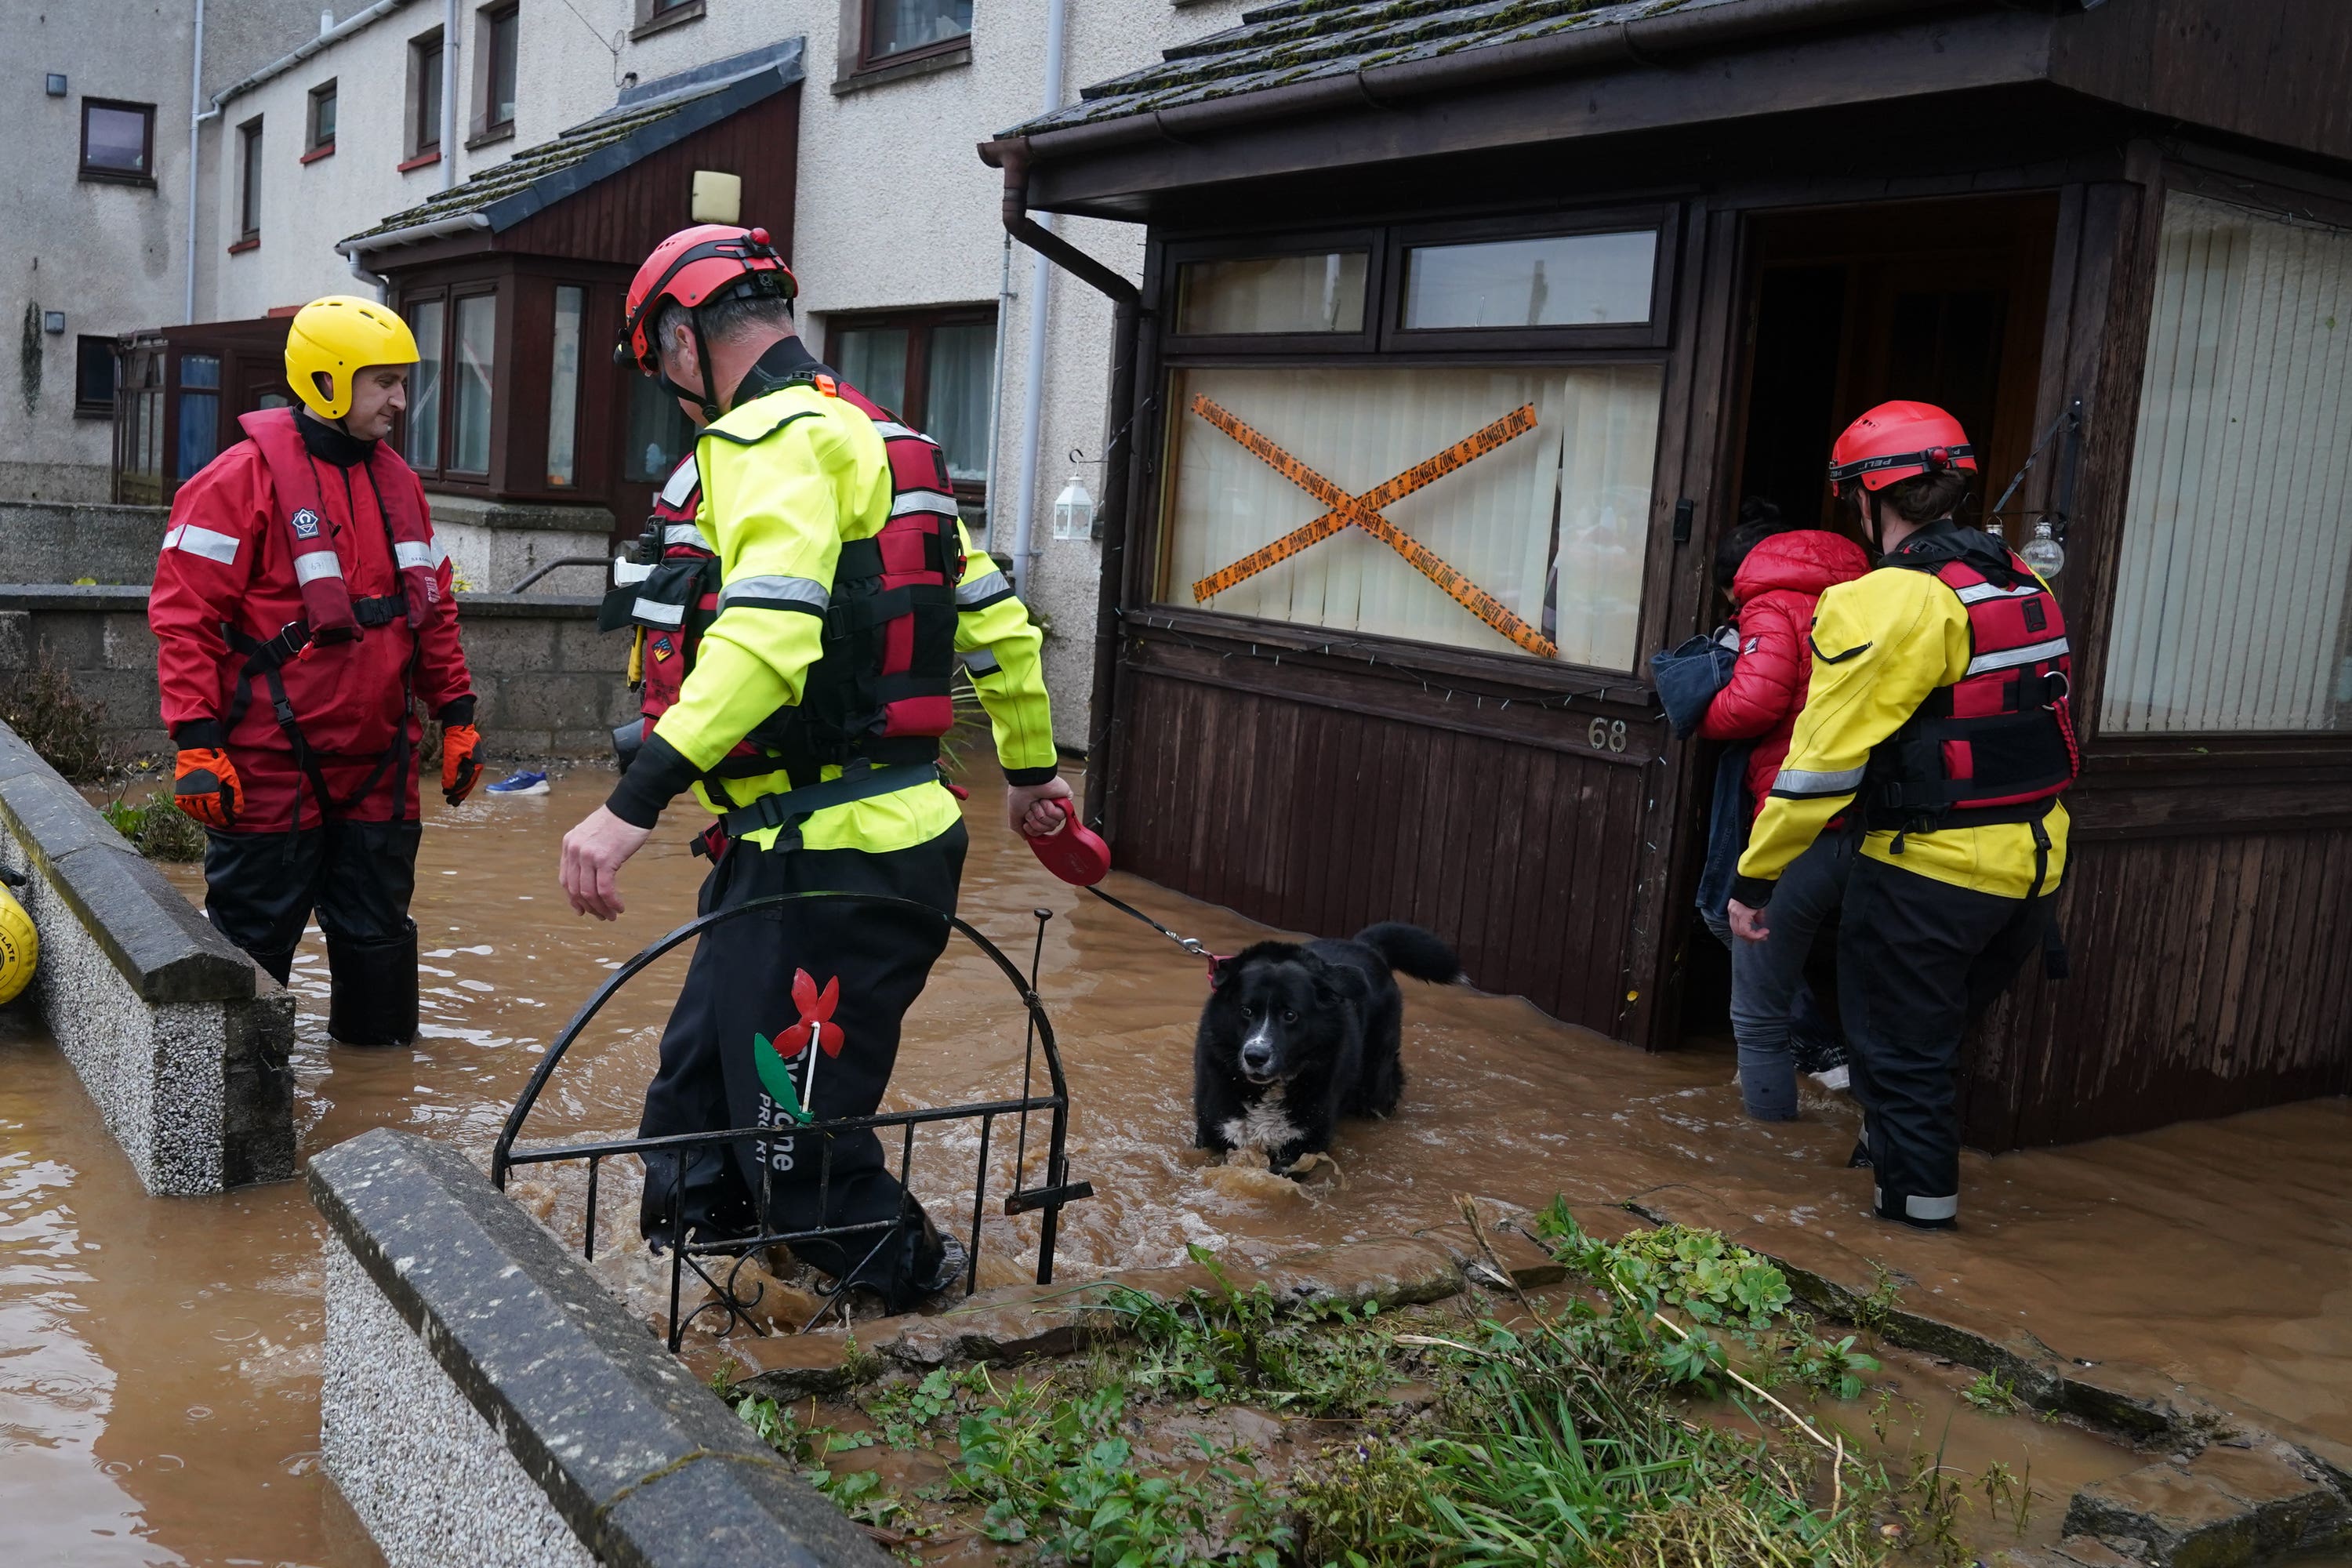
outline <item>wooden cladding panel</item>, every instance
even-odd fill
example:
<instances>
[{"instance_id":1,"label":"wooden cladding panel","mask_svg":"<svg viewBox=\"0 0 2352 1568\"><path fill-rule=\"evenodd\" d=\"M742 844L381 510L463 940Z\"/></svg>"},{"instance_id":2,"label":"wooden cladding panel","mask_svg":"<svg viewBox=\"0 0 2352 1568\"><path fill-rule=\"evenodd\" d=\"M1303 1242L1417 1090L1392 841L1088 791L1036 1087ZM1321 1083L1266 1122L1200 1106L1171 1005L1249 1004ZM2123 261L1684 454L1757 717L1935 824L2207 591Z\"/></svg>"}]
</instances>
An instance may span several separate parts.
<instances>
[{"instance_id":1,"label":"wooden cladding panel","mask_svg":"<svg viewBox=\"0 0 2352 1568\"><path fill-rule=\"evenodd\" d=\"M1621 1037L1645 771L1642 767L1129 668L1116 847L1121 868L1281 928L1342 937L1381 920L1423 924L1454 944L1475 984L1486 990L1524 994L1553 1015Z\"/></svg>"},{"instance_id":2,"label":"wooden cladding panel","mask_svg":"<svg viewBox=\"0 0 2352 1568\"><path fill-rule=\"evenodd\" d=\"M1990 1151L2072 1142L2352 1090L2352 969L2337 943L2352 915L2352 829L2326 827L2266 833L2087 840L2077 844L2058 905L2074 974L2053 984L2033 964L1979 1032L1963 1089L1969 1142Z\"/></svg>"}]
</instances>

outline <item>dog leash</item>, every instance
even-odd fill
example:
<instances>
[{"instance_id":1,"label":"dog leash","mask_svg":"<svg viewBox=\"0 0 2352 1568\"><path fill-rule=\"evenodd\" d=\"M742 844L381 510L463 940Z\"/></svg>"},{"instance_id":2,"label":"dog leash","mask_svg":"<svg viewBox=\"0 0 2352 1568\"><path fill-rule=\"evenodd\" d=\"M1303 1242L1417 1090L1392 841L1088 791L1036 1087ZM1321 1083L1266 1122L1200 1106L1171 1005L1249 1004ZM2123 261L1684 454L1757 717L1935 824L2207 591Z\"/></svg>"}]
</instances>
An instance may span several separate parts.
<instances>
[{"instance_id":1,"label":"dog leash","mask_svg":"<svg viewBox=\"0 0 2352 1568\"><path fill-rule=\"evenodd\" d=\"M1187 952L1203 960L1213 972L1223 956L1213 953L1199 940L1181 935L1136 908L1105 892L1099 887L1088 885L1085 889L1105 903L1143 923L1177 944Z\"/></svg>"}]
</instances>

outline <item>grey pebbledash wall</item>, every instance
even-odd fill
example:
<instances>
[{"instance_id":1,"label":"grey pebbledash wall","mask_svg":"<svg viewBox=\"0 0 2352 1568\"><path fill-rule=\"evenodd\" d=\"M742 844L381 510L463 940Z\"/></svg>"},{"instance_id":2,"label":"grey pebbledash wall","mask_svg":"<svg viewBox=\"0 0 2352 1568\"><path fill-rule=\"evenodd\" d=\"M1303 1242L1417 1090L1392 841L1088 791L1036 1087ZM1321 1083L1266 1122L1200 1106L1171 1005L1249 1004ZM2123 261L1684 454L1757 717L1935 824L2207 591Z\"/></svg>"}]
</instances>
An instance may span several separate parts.
<instances>
[{"instance_id":1,"label":"grey pebbledash wall","mask_svg":"<svg viewBox=\"0 0 2352 1568\"><path fill-rule=\"evenodd\" d=\"M290 1056L294 998L257 970L15 733L0 724L0 861L30 878L17 894L38 931L41 951L35 981L18 1005L37 1008L151 1194L185 1196L292 1176L295 1152Z\"/></svg>"},{"instance_id":2,"label":"grey pebbledash wall","mask_svg":"<svg viewBox=\"0 0 2352 1568\"><path fill-rule=\"evenodd\" d=\"M609 757L611 731L637 710L625 684L626 638L595 632L596 598L535 594L459 594L460 633L481 701L477 719L490 757L522 761ZM78 691L104 704L108 731L132 754L160 754L168 743L160 719L155 668L156 642L146 622L148 590L144 585L0 584L0 680L32 666L43 647L72 675Z\"/></svg>"},{"instance_id":3,"label":"grey pebbledash wall","mask_svg":"<svg viewBox=\"0 0 2352 1568\"><path fill-rule=\"evenodd\" d=\"M612 1295L457 1151L408 1132L380 1127L313 1157L307 1169L310 1194L329 1226L321 1426L323 1464L394 1568L457 1568L620 1563L680 1568L755 1563L790 1568L886 1568L890 1560L741 1423Z\"/></svg>"}]
</instances>

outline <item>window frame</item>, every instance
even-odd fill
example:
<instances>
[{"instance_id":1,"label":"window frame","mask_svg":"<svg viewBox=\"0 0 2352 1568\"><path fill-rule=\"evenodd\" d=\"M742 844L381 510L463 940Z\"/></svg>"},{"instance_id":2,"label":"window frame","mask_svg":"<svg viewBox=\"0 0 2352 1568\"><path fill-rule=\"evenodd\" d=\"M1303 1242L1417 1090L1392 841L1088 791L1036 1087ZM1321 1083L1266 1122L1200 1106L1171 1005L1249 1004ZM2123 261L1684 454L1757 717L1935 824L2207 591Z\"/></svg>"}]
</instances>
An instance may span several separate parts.
<instances>
[{"instance_id":1,"label":"window frame","mask_svg":"<svg viewBox=\"0 0 2352 1568\"><path fill-rule=\"evenodd\" d=\"M331 128L322 138L320 133L320 107L322 103L336 103L339 109L339 79L331 78L309 90L306 110L305 149L301 161L306 163L333 153L336 143L335 132Z\"/></svg>"},{"instance_id":2,"label":"window frame","mask_svg":"<svg viewBox=\"0 0 2352 1568\"><path fill-rule=\"evenodd\" d=\"M257 115L237 126L239 166L236 184L238 247L249 247L259 243L261 233L261 182L266 149L264 139L265 117Z\"/></svg>"},{"instance_id":3,"label":"window frame","mask_svg":"<svg viewBox=\"0 0 2352 1568\"><path fill-rule=\"evenodd\" d=\"M912 428L929 434L929 405L933 334L940 327L989 324L996 328L996 353L1003 353L1003 328L993 301L830 313L825 317L825 362L838 369L835 354L841 332L864 330L905 330L908 335L904 379L906 407L890 409ZM967 511L984 511L991 485L989 480L955 479L952 483L959 505Z\"/></svg>"},{"instance_id":4,"label":"window frame","mask_svg":"<svg viewBox=\"0 0 2352 1568\"><path fill-rule=\"evenodd\" d=\"M77 418L112 417L116 407L122 365L118 338L110 334L78 334L76 340L76 369L73 413ZM86 356L93 344L104 344L110 363L110 390L103 401L89 396L85 376Z\"/></svg>"},{"instance_id":5,"label":"window frame","mask_svg":"<svg viewBox=\"0 0 2352 1568\"><path fill-rule=\"evenodd\" d=\"M398 447L415 472L443 487L481 493L497 489L504 482L506 456L500 445L509 413L501 395L500 378L512 374L510 310L514 290L509 279L492 277L446 280L400 291L395 308L405 320L414 320L415 306L434 300L443 303L440 348L441 383L436 416L436 464L428 468L407 458L410 430L405 414L395 435ZM458 308L463 300L486 296L492 300L492 377L487 468L478 470L456 468L456 405L459 372L456 356Z\"/></svg>"},{"instance_id":6,"label":"window frame","mask_svg":"<svg viewBox=\"0 0 2352 1568\"><path fill-rule=\"evenodd\" d=\"M514 113L493 119L499 101L498 82L499 43L502 37L511 45L515 109L520 110L520 0L497 0L478 9L477 54L479 62L474 85L479 109L472 130L474 142L509 137L515 130Z\"/></svg>"},{"instance_id":7,"label":"window frame","mask_svg":"<svg viewBox=\"0 0 2352 1568\"><path fill-rule=\"evenodd\" d=\"M152 186L157 183L154 171L155 108L153 104L85 96L81 100L78 179L84 182ZM137 173L90 163L90 112L93 109L138 113L143 118L142 172Z\"/></svg>"},{"instance_id":8,"label":"window frame","mask_svg":"<svg viewBox=\"0 0 2352 1568\"><path fill-rule=\"evenodd\" d=\"M1652 603L1663 568L1661 526L1679 498L1665 464L1671 455L1677 381L1688 346L1678 341L1674 316L1682 207L1658 203L1379 226L1165 237L1154 241L1145 287L1166 322L1178 321L1183 265L1197 260L1318 253L1370 238L1373 250L1366 279L1367 331L1360 334L1163 335L1149 367L1151 389L1139 416L1155 402L1136 520L1137 574L1127 596L1140 615L1174 629L1312 652L1339 641L1396 649L1398 660L1419 670L1486 679L1538 692L1645 693L1639 650L1654 640ZM1392 368L1396 370L1580 367L1616 364L1655 366L1662 378L1657 445L1651 456L1648 515L1642 524L1634 669L1629 670L1370 632L1340 632L1308 624L1234 613L1162 596L1172 548L1171 515L1176 378L1195 369ZM1406 247L1582 233L1621 232L1647 226L1656 232L1650 322L1627 325L1402 331L1391 324L1401 320Z\"/></svg>"},{"instance_id":9,"label":"window frame","mask_svg":"<svg viewBox=\"0 0 2352 1568\"><path fill-rule=\"evenodd\" d=\"M853 0L857 6L858 34L856 58L860 73L931 58L971 48L973 34L969 27L961 34L927 45L884 53L875 52L877 8L884 0Z\"/></svg>"},{"instance_id":10,"label":"window frame","mask_svg":"<svg viewBox=\"0 0 2352 1568\"><path fill-rule=\"evenodd\" d=\"M633 42L669 27L704 16L708 0L635 0L635 22L629 36Z\"/></svg>"},{"instance_id":11,"label":"window frame","mask_svg":"<svg viewBox=\"0 0 2352 1568\"><path fill-rule=\"evenodd\" d=\"M415 166L444 154L447 151L441 146L442 104L450 89L446 69L446 40L437 26L408 41L409 69L404 143L406 153L403 167ZM431 114L427 124L425 83L428 68L438 81L440 91L431 96Z\"/></svg>"}]
</instances>

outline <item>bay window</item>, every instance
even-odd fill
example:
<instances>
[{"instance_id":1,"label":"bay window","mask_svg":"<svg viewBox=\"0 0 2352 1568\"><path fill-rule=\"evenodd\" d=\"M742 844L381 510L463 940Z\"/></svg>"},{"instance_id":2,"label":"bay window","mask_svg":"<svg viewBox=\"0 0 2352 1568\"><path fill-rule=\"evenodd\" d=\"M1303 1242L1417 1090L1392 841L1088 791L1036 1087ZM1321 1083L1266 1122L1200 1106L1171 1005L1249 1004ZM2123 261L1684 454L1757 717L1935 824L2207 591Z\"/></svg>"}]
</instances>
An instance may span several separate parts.
<instances>
[{"instance_id":1,"label":"bay window","mask_svg":"<svg viewBox=\"0 0 2352 1568\"><path fill-rule=\"evenodd\" d=\"M992 307L976 306L833 317L827 321L826 358L850 384L941 445L962 511L970 518L985 506L991 395L996 343L996 324Z\"/></svg>"}]
</instances>

